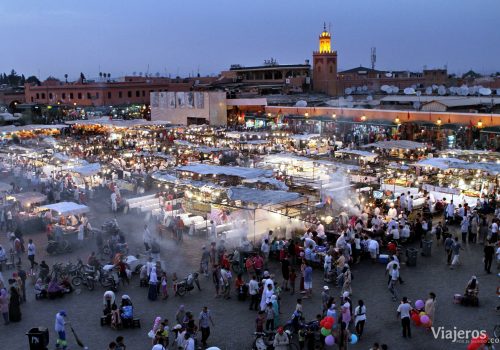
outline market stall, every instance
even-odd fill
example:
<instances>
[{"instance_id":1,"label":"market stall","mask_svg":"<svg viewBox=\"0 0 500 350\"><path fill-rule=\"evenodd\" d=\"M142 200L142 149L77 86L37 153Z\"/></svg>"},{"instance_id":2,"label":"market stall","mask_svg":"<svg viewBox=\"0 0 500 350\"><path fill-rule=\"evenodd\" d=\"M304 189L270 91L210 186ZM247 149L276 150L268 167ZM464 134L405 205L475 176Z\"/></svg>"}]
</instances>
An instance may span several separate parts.
<instances>
[{"instance_id":1,"label":"market stall","mask_svg":"<svg viewBox=\"0 0 500 350\"><path fill-rule=\"evenodd\" d=\"M77 234L79 221L77 217L90 211L88 206L83 205L72 202L60 202L55 204L43 205L34 210L37 212L51 212L48 214L44 213L44 220L52 222L53 230L55 232L60 229L65 238L70 238L75 239Z\"/></svg>"},{"instance_id":2,"label":"market stall","mask_svg":"<svg viewBox=\"0 0 500 350\"><path fill-rule=\"evenodd\" d=\"M24 233L36 232L44 229L44 224L40 214L35 211L35 208L45 202L47 198L44 194L37 192L26 192L9 195L6 200L11 200L19 207L19 211L16 217L16 226Z\"/></svg>"}]
</instances>

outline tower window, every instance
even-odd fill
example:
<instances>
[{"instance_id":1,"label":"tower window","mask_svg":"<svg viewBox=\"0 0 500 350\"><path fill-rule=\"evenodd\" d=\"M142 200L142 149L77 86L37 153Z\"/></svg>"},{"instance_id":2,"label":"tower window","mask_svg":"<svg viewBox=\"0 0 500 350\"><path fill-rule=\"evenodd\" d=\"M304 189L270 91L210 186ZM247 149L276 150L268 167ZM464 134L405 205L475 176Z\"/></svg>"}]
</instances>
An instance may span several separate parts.
<instances>
[{"instance_id":1,"label":"tower window","mask_svg":"<svg viewBox=\"0 0 500 350\"><path fill-rule=\"evenodd\" d=\"M321 66L318 66L317 70L319 74L321 71Z\"/></svg>"},{"instance_id":2,"label":"tower window","mask_svg":"<svg viewBox=\"0 0 500 350\"><path fill-rule=\"evenodd\" d=\"M333 67L334 66L330 65L330 70L329 68L330 73L333 73Z\"/></svg>"}]
</instances>

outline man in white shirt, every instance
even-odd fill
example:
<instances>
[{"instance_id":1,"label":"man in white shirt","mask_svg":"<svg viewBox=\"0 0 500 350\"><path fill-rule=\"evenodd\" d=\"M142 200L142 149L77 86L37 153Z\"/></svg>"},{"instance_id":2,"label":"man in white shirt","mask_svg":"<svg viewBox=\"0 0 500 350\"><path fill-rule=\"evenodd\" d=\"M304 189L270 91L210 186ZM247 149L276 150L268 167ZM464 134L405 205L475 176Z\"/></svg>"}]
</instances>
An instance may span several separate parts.
<instances>
[{"instance_id":1,"label":"man in white shirt","mask_svg":"<svg viewBox=\"0 0 500 350\"><path fill-rule=\"evenodd\" d=\"M411 305L408 302L407 297L403 297L401 304L397 307L397 312L401 319L402 326L403 332L403 337L406 338L406 337L411 338L410 317L410 313L412 309Z\"/></svg>"},{"instance_id":2,"label":"man in white shirt","mask_svg":"<svg viewBox=\"0 0 500 350\"><path fill-rule=\"evenodd\" d=\"M391 268L390 271L390 278L388 287L392 295L393 302L394 301L396 301L397 297L397 292L395 286L400 277L399 274L399 264L393 263Z\"/></svg>"},{"instance_id":3,"label":"man in white shirt","mask_svg":"<svg viewBox=\"0 0 500 350\"><path fill-rule=\"evenodd\" d=\"M400 197L400 211L404 211L407 207L407 199L404 193L402 193Z\"/></svg>"},{"instance_id":4,"label":"man in white shirt","mask_svg":"<svg viewBox=\"0 0 500 350\"><path fill-rule=\"evenodd\" d=\"M270 246L268 241L269 240L265 239L261 246L261 252L264 259L264 269L266 269L267 271L269 257L270 251Z\"/></svg>"},{"instance_id":5,"label":"man in white shirt","mask_svg":"<svg viewBox=\"0 0 500 350\"><path fill-rule=\"evenodd\" d=\"M38 265L37 261L36 263L35 260L36 248L34 244L32 239L29 239L29 242L27 247L28 259L30 261L31 265L31 269L33 269L35 265Z\"/></svg>"},{"instance_id":6,"label":"man in white shirt","mask_svg":"<svg viewBox=\"0 0 500 350\"><path fill-rule=\"evenodd\" d=\"M253 310L258 311L259 309L259 285L256 279L256 275L253 275L251 280L250 280L248 285L249 287L249 293L251 297L251 302L249 308L249 310Z\"/></svg>"},{"instance_id":7,"label":"man in white shirt","mask_svg":"<svg viewBox=\"0 0 500 350\"><path fill-rule=\"evenodd\" d=\"M409 213L411 213L413 209L413 196L411 196L408 198L407 205L407 209Z\"/></svg>"},{"instance_id":8,"label":"man in white shirt","mask_svg":"<svg viewBox=\"0 0 500 350\"><path fill-rule=\"evenodd\" d=\"M450 220L452 220L454 216L455 212L455 207L453 203L453 200L451 200L449 204L447 206L445 212L446 210L446 218Z\"/></svg>"},{"instance_id":9,"label":"man in white shirt","mask_svg":"<svg viewBox=\"0 0 500 350\"><path fill-rule=\"evenodd\" d=\"M376 261L376 259L379 253L379 244L376 240L372 239L370 239L368 243L368 250L370 254L373 263L377 262Z\"/></svg>"}]
</instances>

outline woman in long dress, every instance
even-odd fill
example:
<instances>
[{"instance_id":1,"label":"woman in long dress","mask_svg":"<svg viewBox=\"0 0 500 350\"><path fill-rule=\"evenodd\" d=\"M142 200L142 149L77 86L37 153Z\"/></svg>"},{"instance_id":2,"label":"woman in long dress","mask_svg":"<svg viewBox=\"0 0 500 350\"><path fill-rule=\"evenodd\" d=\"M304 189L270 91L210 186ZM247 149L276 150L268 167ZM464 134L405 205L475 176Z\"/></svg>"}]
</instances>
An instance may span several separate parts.
<instances>
[{"instance_id":1,"label":"woman in long dress","mask_svg":"<svg viewBox=\"0 0 500 350\"><path fill-rule=\"evenodd\" d=\"M158 282L156 270L156 266L153 266L151 270L149 282L149 284L148 299L154 302L157 298L158 292L157 286Z\"/></svg>"},{"instance_id":2,"label":"woman in long dress","mask_svg":"<svg viewBox=\"0 0 500 350\"><path fill-rule=\"evenodd\" d=\"M10 290L9 311L9 321L12 322L17 322L21 321L21 316L20 301L20 296L17 290L13 285Z\"/></svg>"},{"instance_id":3,"label":"woman in long dress","mask_svg":"<svg viewBox=\"0 0 500 350\"><path fill-rule=\"evenodd\" d=\"M432 292L430 293L429 294L429 298L426 300L424 310L425 312L434 324L435 318L436 299L436 295Z\"/></svg>"}]
</instances>

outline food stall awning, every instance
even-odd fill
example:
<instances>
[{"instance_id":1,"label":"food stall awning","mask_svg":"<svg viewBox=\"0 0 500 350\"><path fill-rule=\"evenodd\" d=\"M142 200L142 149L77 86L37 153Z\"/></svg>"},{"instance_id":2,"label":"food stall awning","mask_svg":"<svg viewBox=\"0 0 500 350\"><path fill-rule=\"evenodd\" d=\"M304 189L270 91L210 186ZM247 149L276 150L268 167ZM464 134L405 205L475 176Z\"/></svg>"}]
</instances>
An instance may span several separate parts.
<instances>
[{"instance_id":1,"label":"food stall awning","mask_svg":"<svg viewBox=\"0 0 500 350\"><path fill-rule=\"evenodd\" d=\"M203 164L197 164L193 165L189 165L176 168L179 171L183 171L195 173L205 175L220 175L233 176L243 178L247 178L267 177L272 176L273 172L269 170L258 169L254 168L241 167L219 166Z\"/></svg>"},{"instance_id":2,"label":"food stall awning","mask_svg":"<svg viewBox=\"0 0 500 350\"><path fill-rule=\"evenodd\" d=\"M69 215L73 214L76 215L86 213L90 211L90 209L88 206L82 205L72 202L61 202L53 204L46 205L39 207L38 211L51 210L56 212L60 215Z\"/></svg>"},{"instance_id":3,"label":"food stall awning","mask_svg":"<svg viewBox=\"0 0 500 350\"><path fill-rule=\"evenodd\" d=\"M281 190L287 191L289 188L285 183L281 181L274 178L270 178L264 177L265 178L260 177L259 178L247 179L246 179L241 182L246 183L260 183L269 184L275 187L276 189Z\"/></svg>"},{"instance_id":4,"label":"food stall awning","mask_svg":"<svg viewBox=\"0 0 500 350\"><path fill-rule=\"evenodd\" d=\"M319 138L320 136L320 134L298 134L296 135L290 135L289 138L298 141L307 141L314 138Z\"/></svg>"},{"instance_id":5,"label":"food stall awning","mask_svg":"<svg viewBox=\"0 0 500 350\"><path fill-rule=\"evenodd\" d=\"M84 177L91 176L95 175L101 171L101 165L98 163L90 163L92 164L83 165L69 168L69 167L66 169L72 172L77 173Z\"/></svg>"},{"instance_id":6,"label":"food stall awning","mask_svg":"<svg viewBox=\"0 0 500 350\"><path fill-rule=\"evenodd\" d=\"M12 185L2 182L0 182L0 192L7 192L11 190L12 190Z\"/></svg>"},{"instance_id":7,"label":"food stall awning","mask_svg":"<svg viewBox=\"0 0 500 350\"><path fill-rule=\"evenodd\" d=\"M252 203L260 205L275 205L293 201L300 198L300 194L293 192L280 191L268 190L262 190L244 187L233 187L228 189L227 193L230 200L239 200L248 203Z\"/></svg>"},{"instance_id":8,"label":"food stall awning","mask_svg":"<svg viewBox=\"0 0 500 350\"><path fill-rule=\"evenodd\" d=\"M500 164L496 163L486 162L478 162L466 163L468 162L462 163L453 162L451 163L450 164L450 168L462 169L473 170L478 170L487 172L494 175L498 175L500 172Z\"/></svg>"},{"instance_id":9,"label":"food stall awning","mask_svg":"<svg viewBox=\"0 0 500 350\"><path fill-rule=\"evenodd\" d=\"M422 167L430 167L437 168L443 170L449 169L451 163L467 163L467 162L459 159L453 158L427 158L429 159L424 159L416 163L411 164L411 166Z\"/></svg>"},{"instance_id":10,"label":"food stall awning","mask_svg":"<svg viewBox=\"0 0 500 350\"><path fill-rule=\"evenodd\" d=\"M378 154L366 151L358 150L345 149L341 149L337 151L336 150L335 154L351 154L359 156L363 158L368 158L374 160L378 157Z\"/></svg>"},{"instance_id":11,"label":"food stall awning","mask_svg":"<svg viewBox=\"0 0 500 350\"><path fill-rule=\"evenodd\" d=\"M179 181L179 179L173 175L163 172L157 171L152 174L151 177L155 180L166 182L175 183Z\"/></svg>"},{"instance_id":12,"label":"food stall awning","mask_svg":"<svg viewBox=\"0 0 500 350\"><path fill-rule=\"evenodd\" d=\"M393 140L389 141L381 141L360 146L364 148L369 148L374 147L382 149L404 149L411 150L426 149L427 145L423 143L416 142L407 140Z\"/></svg>"},{"instance_id":13,"label":"food stall awning","mask_svg":"<svg viewBox=\"0 0 500 350\"><path fill-rule=\"evenodd\" d=\"M24 207L28 207L30 205L34 203L41 203L45 201L47 197L47 196L41 193L37 192L23 192L25 193L20 193L12 195L15 199L17 201Z\"/></svg>"}]
</instances>

